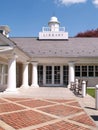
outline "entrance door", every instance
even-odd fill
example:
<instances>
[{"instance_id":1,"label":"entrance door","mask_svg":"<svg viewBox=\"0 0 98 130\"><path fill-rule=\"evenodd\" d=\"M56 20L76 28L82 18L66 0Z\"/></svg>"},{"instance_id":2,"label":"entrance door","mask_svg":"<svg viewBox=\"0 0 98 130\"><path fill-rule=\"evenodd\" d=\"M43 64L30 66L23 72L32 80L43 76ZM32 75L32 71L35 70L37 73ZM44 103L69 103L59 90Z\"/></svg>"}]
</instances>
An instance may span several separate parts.
<instances>
[{"instance_id":1,"label":"entrance door","mask_svg":"<svg viewBox=\"0 0 98 130\"><path fill-rule=\"evenodd\" d=\"M60 66L46 66L46 85L55 86L56 85L60 85Z\"/></svg>"},{"instance_id":2,"label":"entrance door","mask_svg":"<svg viewBox=\"0 0 98 130\"><path fill-rule=\"evenodd\" d=\"M68 66L63 66L49 65L45 66L42 65L38 66L38 84L41 86L64 86L62 85L67 86L68 84Z\"/></svg>"},{"instance_id":3,"label":"entrance door","mask_svg":"<svg viewBox=\"0 0 98 130\"><path fill-rule=\"evenodd\" d=\"M52 84L52 66L46 66L46 84Z\"/></svg>"},{"instance_id":4,"label":"entrance door","mask_svg":"<svg viewBox=\"0 0 98 130\"><path fill-rule=\"evenodd\" d=\"M58 84L59 86L60 82L60 66L54 66L54 84Z\"/></svg>"}]
</instances>

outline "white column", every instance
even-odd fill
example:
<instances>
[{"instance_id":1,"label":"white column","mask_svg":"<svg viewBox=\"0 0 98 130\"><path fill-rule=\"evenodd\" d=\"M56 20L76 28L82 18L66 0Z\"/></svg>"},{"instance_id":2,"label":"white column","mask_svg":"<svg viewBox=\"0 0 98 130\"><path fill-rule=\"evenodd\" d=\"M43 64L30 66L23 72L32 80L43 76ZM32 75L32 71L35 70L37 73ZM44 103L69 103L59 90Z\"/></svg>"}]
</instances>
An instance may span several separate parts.
<instances>
[{"instance_id":1,"label":"white column","mask_svg":"<svg viewBox=\"0 0 98 130\"><path fill-rule=\"evenodd\" d=\"M16 85L16 60L17 56L15 55L9 60L8 67L8 85L6 91L7 92L17 92Z\"/></svg>"},{"instance_id":2,"label":"white column","mask_svg":"<svg viewBox=\"0 0 98 130\"><path fill-rule=\"evenodd\" d=\"M20 87L25 88L29 88L28 81L28 66L29 62L25 62L27 63L23 63L23 73L22 86Z\"/></svg>"},{"instance_id":3,"label":"white column","mask_svg":"<svg viewBox=\"0 0 98 130\"><path fill-rule=\"evenodd\" d=\"M38 72L37 68L37 64L39 63L35 62L32 62L32 83L31 87L39 87L38 82L38 75L37 70Z\"/></svg>"},{"instance_id":4,"label":"white column","mask_svg":"<svg viewBox=\"0 0 98 130\"><path fill-rule=\"evenodd\" d=\"M68 87L70 87L72 81L73 83L75 80L75 73L74 62L69 62L69 83Z\"/></svg>"}]
</instances>

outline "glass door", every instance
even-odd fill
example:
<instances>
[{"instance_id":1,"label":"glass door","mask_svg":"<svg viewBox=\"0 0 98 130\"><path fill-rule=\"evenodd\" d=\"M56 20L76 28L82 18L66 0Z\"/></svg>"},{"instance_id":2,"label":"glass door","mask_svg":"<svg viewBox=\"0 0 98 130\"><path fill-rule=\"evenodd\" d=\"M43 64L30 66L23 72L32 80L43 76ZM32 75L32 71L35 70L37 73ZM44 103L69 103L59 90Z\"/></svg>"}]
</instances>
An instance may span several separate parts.
<instances>
[{"instance_id":1,"label":"glass door","mask_svg":"<svg viewBox=\"0 0 98 130\"><path fill-rule=\"evenodd\" d=\"M43 66L38 66L38 83L39 85L43 85Z\"/></svg>"},{"instance_id":2,"label":"glass door","mask_svg":"<svg viewBox=\"0 0 98 130\"><path fill-rule=\"evenodd\" d=\"M52 66L46 66L46 84L52 84Z\"/></svg>"},{"instance_id":3,"label":"glass door","mask_svg":"<svg viewBox=\"0 0 98 130\"><path fill-rule=\"evenodd\" d=\"M60 84L60 66L54 66L54 84Z\"/></svg>"},{"instance_id":4,"label":"glass door","mask_svg":"<svg viewBox=\"0 0 98 130\"><path fill-rule=\"evenodd\" d=\"M63 83L64 85L68 85L68 74L69 76L68 71L69 70L68 66L63 66Z\"/></svg>"}]
</instances>

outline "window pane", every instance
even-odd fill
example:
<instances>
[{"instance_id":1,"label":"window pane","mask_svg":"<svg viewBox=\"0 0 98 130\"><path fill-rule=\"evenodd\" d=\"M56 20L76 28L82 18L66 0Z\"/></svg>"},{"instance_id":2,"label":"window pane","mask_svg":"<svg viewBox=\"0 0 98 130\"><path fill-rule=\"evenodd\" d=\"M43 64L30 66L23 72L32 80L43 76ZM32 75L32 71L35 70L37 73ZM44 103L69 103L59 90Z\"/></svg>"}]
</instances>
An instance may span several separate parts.
<instances>
[{"instance_id":1,"label":"window pane","mask_svg":"<svg viewBox=\"0 0 98 130\"><path fill-rule=\"evenodd\" d=\"M43 66L38 66L38 83L39 85L43 85Z\"/></svg>"},{"instance_id":2,"label":"window pane","mask_svg":"<svg viewBox=\"0 0 98 130\"><path fill-rule=\"evenodd\" d=\"M88 66L88 75L89 77L93 77L94 75L94 66Z\"/></svg>"},{"instance_id":3,"label":"window pane","mask_svg":"<svg viewBox=\"0 0 98 130\"><path fill-rule=\"evenodd\" d=\"M3 78L3 84L7 84L7 76L6 74Z\"/></svg>"},{"instance_id":4,"label":"window pane","mask_svg":"<svg viewBox=\"0 0 98 130\"><path fill-rule=\"evenodd\" d=\"M68 85L68 66L63 66L63 83L66 85Z\"/></svg>"},{"instance_id":5,"label":"window pane","mask_svg":"<svg viewBox=\"0 0 98 130\"><path fill-rule=\"evenodd\" d=\"M2 73L2 64L0 64L0 73Z\"/></svg>"},{"instance_id":6,"label":"window pane","mask_svg":"<svg viewBox=\"0 0 98 130\"><path fill-rule=\"evenodd\" d=\"M7 75L8 71L8 66L6 65L2 66L4 67L4 73L6 73Z\"/></svg>"},{"instance_id":7,"label":"window pane","mask_svg":"<svg viewBox=\"0 0 98 130\"><path fill-rule=\"evenodd\" d=\"M98 77L98 66L95 66L95 76Z\"/></svg>"},{"instance_id":8,"label":"window pane","mask_svg":"<svg viewBox=\"0 0 98 130\"><path fill-rule=\"evenodd\" d=\"M54 83L56 84L60 84L60 66L54 66Z\"/></svg>"},{"instance_id":9,"label":"window pane","mask_svg":"<svg viewBox=\"0 0 98 130\"><path fill-rule=\"evenodd\" d=\"M46 84L52 84L52 66L46 66Z\"/></svg>"},{"instance_id":10,"label":"window pane","mask_svg":"<svg viewBox=\"0 0 98 130\"><path fill-rule=\"evenodd\" d=\"M82 66L82 75L83 77L87 77L87 66Z\"/></svg>"},{"instance_id":11,"label":"window pane","mask_svg":"<svg viewBox=\"0 0 98 130\"><path fill-rule=\"evenodd\" d=\"M81 77L80 76L80 66L75 66L75 76Z\"/></svg>"},{"instance_id":12,"label":"window pane","mask_svg":"<svg viewBox=\"0 0 98 130\"><path fill-rule=\"evenodd\" d=\"M2 83L1 80L1 74L0 77L0 85Z\"/></svg>"}]
</instances>

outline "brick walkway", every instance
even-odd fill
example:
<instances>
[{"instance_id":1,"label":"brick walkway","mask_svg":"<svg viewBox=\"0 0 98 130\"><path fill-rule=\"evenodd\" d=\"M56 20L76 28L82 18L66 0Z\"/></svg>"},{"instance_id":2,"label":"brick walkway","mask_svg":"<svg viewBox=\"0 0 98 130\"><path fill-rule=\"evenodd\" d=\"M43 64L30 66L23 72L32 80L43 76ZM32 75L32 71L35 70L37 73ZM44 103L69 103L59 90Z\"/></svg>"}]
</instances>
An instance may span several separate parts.
<instances>
[{"instance_id":1,"label":"brick walkway","mask_svg":"<svg viewBox=\"0 0 98 130\"><path fill-rule=\"evenodd\" d=\"M1 97L0 100L0 130L97 130L96 126L91 117L87 115L83 108L81 108L79 103L78 103L76 99L44 99L38 98L40 99L28 98L21 98Z\"/></svg>"}]
</instances>

